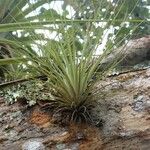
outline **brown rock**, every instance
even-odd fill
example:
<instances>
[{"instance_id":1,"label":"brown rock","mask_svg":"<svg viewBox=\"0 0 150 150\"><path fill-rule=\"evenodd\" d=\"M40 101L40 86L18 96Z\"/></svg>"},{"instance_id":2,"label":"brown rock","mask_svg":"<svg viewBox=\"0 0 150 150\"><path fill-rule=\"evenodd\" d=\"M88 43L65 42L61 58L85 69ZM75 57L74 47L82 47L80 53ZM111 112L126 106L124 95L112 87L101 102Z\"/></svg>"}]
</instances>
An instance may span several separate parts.
<instances>
[{"instance_id":1,"label":"brown rock","mask_svg":"<svg viewBox=\"0 0 150 150\"><path fill-rule=\"evenodd\" d=\"M0 136L0 143L2 143L7 140L8 140L8 138L4 136Z\"/></svg>"}]
</instances>

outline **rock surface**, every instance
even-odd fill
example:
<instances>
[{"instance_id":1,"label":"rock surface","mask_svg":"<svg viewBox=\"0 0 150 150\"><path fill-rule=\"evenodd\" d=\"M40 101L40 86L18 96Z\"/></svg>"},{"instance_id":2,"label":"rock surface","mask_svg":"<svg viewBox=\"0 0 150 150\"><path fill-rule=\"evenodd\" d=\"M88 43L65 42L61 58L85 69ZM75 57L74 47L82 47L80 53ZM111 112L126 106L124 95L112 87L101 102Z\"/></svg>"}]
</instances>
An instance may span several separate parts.
<instances>
[{"instance_id":1,"label":"rock surface","mask_svg":"<svg viewBox=\"0 0 150 150\"><path fill-rule=\"evenodd\" d=\"M54 117L51 112L42 110L38 105L28 108L19 103L16 103L12 105L6 105L1 97L0 102L0 150L60 150L130 150L149 150L150 146L150 69L135 72L131 72L110 77L96 84L93 91L99 93L99 97L95 97L98 101L96 106L93 110L93 117L95 122L97 122L97 127L92 126L84 124L77 124L63 125L58 123L53 117Z\"/></svg>"},{"instance_id":2,"label":"rock surface","mask_svg":"<svg viewBox=\"0 0 150 150\"><path fill-rule=\"evenodd\" d=\"M42 142L38 139L31 139L27 141L22 145L22 150L45 150L45 147Z\"/></svg>"},{"instance_id":3,"label":"rock surface","mask_svg":"<svg viewBox=\"0 0 150 150\"><path fill-rule=\"evenodd\" d=\"M105 58L103 62L103 67L108 65L109 64L113 63L116 59L117 58L121 58L123 59L116 64L119 66L125 66L123 67L133 66L141 63L146 61L150 61L150 36L148 35L146 36L141 38L135 39L130 40L127 44L124 45L119 48L114 50L113 53L112 53ZM122 56L125 56L125 58L122 58Z\"/></svg>"},{"instance_id":4,"label":"rock surface","mask_svg":"<svg viewBox=\"0 0 150 150\"><path fill-rule=\"evenodd\" d=\"M104 123L101 129L105 138L106 144L106 149L113 150L120 150L124 149L126 150L130 149L143 150L148 150L150 146L150 69L146 69L146 70L134 72L130 72L128 73L110 77L106 79L106 80L102 82L97 84L96 87L97 88L101 98L99 99L97 107L93 109L95 112L93 116L96 116L97 120L102 119ZM111 139L111 142L108 141Z\"/></svg>"}]
</instances>

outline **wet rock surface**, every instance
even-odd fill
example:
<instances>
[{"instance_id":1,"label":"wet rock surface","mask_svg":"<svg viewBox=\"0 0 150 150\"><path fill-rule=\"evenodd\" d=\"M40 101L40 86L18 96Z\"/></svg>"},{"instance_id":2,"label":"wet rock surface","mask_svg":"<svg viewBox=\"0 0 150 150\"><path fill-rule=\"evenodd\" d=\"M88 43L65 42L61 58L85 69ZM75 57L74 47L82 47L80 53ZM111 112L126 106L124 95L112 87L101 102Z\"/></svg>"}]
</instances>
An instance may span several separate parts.
<instances>
[{"instance_id":1,"label":"wet rock surface","mask_svg":"<svg viewBox=\"0 0 150 150\"><path fill-rule=\"evenodd\" d=\"M99 93L99 97L95 97L98 101L96 106L93 110L93 118L97 124L97 127L92 126L84 124L79 124L61 125L58 120L54 119L54 115L47 111L42 110L38 105L28 108L20 103L16 103L12 105L6 105L1 97L0 102L0 150L123 150L149 150L150 144L150 69L141 71L128 73L106 78L106 80L102 81L95 85L94 89Z\"/></svg>"}]
</instances>

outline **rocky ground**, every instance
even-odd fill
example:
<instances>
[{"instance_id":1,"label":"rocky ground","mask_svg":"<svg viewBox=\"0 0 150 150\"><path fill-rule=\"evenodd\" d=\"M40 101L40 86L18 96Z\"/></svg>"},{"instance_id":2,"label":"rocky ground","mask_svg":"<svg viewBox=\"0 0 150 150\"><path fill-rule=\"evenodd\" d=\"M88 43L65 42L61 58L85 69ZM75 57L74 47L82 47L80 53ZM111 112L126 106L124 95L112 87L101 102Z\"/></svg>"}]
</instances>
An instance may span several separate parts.
<instances>
[{"instance_id":1,"label":"rocky ground","mask_svg":"<svg viewBox=\"0 0 150 150\"><path fill-rule=\"evenodd\" d=\"M96 127L85 124L76 124L70 123L70 125L66 125L58 122L59 116L53 116L50 111L46 111L42 109L38 105L28 108L25 103L18 102L11 105L6 105L2 97L0 100L0 150L69 150L150 150L150 69L146 69L141 71L133 72L112 76L103 81L102 81L95 85L94 92L99 92L98 102L96 106L93 110L93 117L96 123Z\"/></svg>"}]
</instances>

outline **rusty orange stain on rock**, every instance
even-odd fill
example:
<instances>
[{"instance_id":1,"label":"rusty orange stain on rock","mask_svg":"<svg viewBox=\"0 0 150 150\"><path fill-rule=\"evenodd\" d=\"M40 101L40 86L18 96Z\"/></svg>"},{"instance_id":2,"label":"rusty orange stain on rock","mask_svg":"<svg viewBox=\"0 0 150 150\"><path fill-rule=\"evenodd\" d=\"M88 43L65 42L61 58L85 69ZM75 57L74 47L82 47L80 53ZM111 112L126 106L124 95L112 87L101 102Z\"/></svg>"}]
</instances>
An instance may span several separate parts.
<instances>
[{"instance_id":1,"label":"rusty orange stain on rock","mask_svg":"<svg viewBox=\"0 0 150 150\"><path fill-rule=\"evenodd\" d=\"M93 126L90 126L86 124L73 124L69 126L71 127L70 128L69 131L70 135L69 139L66 140L70 141L68 140L73 141L77 140L79 141L80 139L80 144L79 149L82 150L100 150L102 147L103 141L102 143L102 138L101 133L99 129ZM78 134L79 133L83 135L83 138L79 139Z\"/></svg>"},{"instance_id":2,"label":"rusty orange stain on rock","mask_svg":"<svg viewBox=\"0 0 150 150\"><path fill-rule=\"evenodd\" d=\"M35 108L31 114L29 122L33 124L35 124L41 127L49 127L51 123L50 119L51 121L51 119L50 115L40 110L39 108L35 107Z\"/></svg>"}]
</instances>

